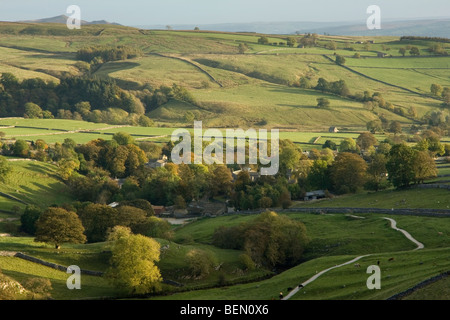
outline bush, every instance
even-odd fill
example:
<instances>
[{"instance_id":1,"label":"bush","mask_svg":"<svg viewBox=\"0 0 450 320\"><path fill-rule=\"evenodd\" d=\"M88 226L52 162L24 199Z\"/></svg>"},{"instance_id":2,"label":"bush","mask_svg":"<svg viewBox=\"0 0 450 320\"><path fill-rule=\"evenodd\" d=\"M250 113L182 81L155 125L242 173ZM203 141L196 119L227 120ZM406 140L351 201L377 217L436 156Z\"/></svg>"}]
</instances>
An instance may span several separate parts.
<instances>
[{"instance_id":1,"label":"bush","mask_svg":"<svg viewBox=\"0 0 450 320\"><path fill-rule=\"evenodd\" d=\"M47 299L51 297L50 292L52 289L52 285L50 280L49 279L41 278L29 278L22 284L24 288L30 291L31 293L31 297L29 297L33 300L40 299Z\"/></svg>"},{"instance_id":2,"label":"bush","mask_svg":"<svg viewBox=\"0 0 450 320\"><path fill-rule=\"evenodd\" d=\"M191 275L197 278L202 278L210 274L214 268L217 262L215 256L211 252L199 249L195 249L188 252L185 259L188 268Z\"/></svg>"},{"instance_id":3,"label":"bush","mask_svg":"<svg viewBox=\"0 0 450 320\"><path fill-rule=\"evenodd\" d=\"M251 271L255 269L256 267L255 263L254 262L251 257L247 254L242 254L239 256L239 260L245 270Z\"/></svg>"}]
</instances>

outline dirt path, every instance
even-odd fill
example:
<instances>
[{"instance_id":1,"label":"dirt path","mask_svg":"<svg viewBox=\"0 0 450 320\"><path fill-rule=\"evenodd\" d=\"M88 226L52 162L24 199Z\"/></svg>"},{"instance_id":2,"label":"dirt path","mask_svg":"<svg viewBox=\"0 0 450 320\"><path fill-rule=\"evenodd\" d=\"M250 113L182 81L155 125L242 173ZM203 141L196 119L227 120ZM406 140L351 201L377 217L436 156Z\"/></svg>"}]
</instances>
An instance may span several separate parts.
<instances>
[{"instance_id":1,"label":"dirt path","mask_svg":"<svg viewBox=\"0 0 450 320\"><path fill-rule=\"evenodd\" d=\"M294 289L285 297L281 300L288 300L298 293L298 291L305 287L307 285L311 283L324 274L334 269L342 267L356 262L363 258L368 257L374 255L372 254L360 256L354 259L339 265L329 268L318 273ZM415 239L406 231L402 229L397 228L397 222L390 218L382 218L391 221L391 228L397 231L401 232L411 241L417 245L417 248L413 250L419 250L424 248L424 245Z\"/></svg>"},{"instance_id":2,"label":"dirt path","mask_svg":"<svg viewBox=\"0 0 450 320\"><path fill-rule=\"evenodd\" d=\"M391 222L391 228L397 231L399 231L403 233L408 239L417 245L417 248L413 250L419 250L424 248L424 245L415 239L406 231L402 229L397 228L397 222L394 220L390 218L382 218L388 220Z\"/></svg>"}]
</instances>

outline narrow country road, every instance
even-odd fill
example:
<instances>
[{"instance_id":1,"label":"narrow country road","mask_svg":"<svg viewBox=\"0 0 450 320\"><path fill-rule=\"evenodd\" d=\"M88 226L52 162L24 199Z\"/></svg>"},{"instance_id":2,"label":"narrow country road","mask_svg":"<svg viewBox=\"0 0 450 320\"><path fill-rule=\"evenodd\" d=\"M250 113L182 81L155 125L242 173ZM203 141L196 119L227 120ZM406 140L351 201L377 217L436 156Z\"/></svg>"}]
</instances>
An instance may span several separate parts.
<instances>
[{"instance_id":1,"label":"narrow country road","mask_svg":"<svg viewBox=\"0 0 450 320\"><path fill-rule=\"evenodd\" d=\"M331 270L345 266L354 263L363 258L370 256L371 255L365 255L356 258L343 264L334 266L334 267L329 268L318 273L312 277L308 280L301 284L301 286L298 286L293 290L285 297L284 296L283 300L288 300L293 296L302 288L314 281L322 275L326 273Z\"/></svg>"},{"instance_id":2,"label":"narrow country road","mask_svg":"<svg viewBox=\"0 0 450 320\"><path fill-rule=\"evenodd\" d=\"M398 231L402 232L408 239L417 245L417 248L413 250L416 250L423 249L424 247L424 245L415 239L406 231L402 229L397 228L397 222L394 220L390 218L382 218L388 220L391 222L391 228Z\"/></svg>"},{"instance_id":3,"label":"narrow country road","mask_svg":"<svg viewBox=\"0 0 450 320\"><path fill-rule=\"evenodd\" d=\"M281 300L288 300L298 293L299 290L303 288L307 285L314 281L321 276L331 270L345 266L356 262L363 258L373 255L374 254L367 254L369 255L360 256L352 260L336 266L329 268L318 273L294 289L285 297ZM417 245L417 248L413 250L419 250L424 248L424 245L415 239L406 231L402 229L397 228L397 223L394 219L388 218L382 218L391 222L391 228L395 230L403 233L406 237L408 239Z\"/></svg>"}]
</instances>

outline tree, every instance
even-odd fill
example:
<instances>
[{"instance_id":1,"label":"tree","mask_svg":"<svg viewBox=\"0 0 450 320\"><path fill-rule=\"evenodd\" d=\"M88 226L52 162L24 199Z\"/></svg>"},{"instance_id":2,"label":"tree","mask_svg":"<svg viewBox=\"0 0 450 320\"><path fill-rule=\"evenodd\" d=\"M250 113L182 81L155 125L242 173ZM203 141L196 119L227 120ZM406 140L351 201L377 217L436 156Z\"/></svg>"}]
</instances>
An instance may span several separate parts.
<instances>
[{"instance_id":1,"label":"tree","mask_svg":"<svg viewBox=\"0 0 450 320\"><path fill-rule=\"evenodd\" d=\"M267 44L269 43L269 39L267 37L263 36L258 39L258 44L268 45Z\"/></svg>"},{"instance_id":2,"label":"tree","mask_svg":"<svg viewBox=\"0 0 450 320\"><path fill-rule=\"evenodd\" d=\"M367 178L366 175L367 165L365 161L358 155L354 153L340 152L331 166L331 177L335 190L340 193L355 192L365 184Z\"/></svg>"},{"instance_id":3,"label":"tree","mask_svg":"<svg viewBox=\"0 0 450 320\"><path fill-rule=\"evenodd\" d=\"M112 139L116 141L119 145L127 145L132 144L134 143L134 139L129 133L125 132L119 132L115 134L114 134Z\"/></svg>"},{"instance_id":4,"label":"tree","mask_svg":"<svg viewBox=\"0 0 450 320\"><path fill-rule=\"evenodd\" d=\"M333 150L337 150L338 148L336 143L331 140L326 140L326 141L322 147L323 149L327 148Z\"/></svg>"},{"instance_id":5,"label":"tree","mask_svg":"<svg viewBox=\"0 0 450 320\"><path fill-rule=\"evenodd\" d=\"M6 158L2 156L0 156L0 180L1 182L5 182L8 175L11 172L12 168Z\"/></svg>"},{"instance_id":6,"label":"tree","mask_svg":"<svg viewBox=\"0 0 450 320\"><path fill-rule=\"evenodd\" d=\"M240 54L244 54L249 48L247 44L245 43L240 43L238 47L238 49Z\"/></svg>"},{"instance_id":7,"label":"tree","mask_svg":"<svg viewBox=\"0 0 450 320\"><path fill-rule=\"evenodd\" d=\"M48 208L39 218L36 223L36 234L35 241L40 242L54 243L56 250L60 248L61 244L68 243L86 243L86 236L83 234L85 230L79 218L75 212L69 211L62 208Z\"/></svg>"},{"instance_id":8,"label":"tree","mask_svg":"<svg viewBox=\"0 0 450 320\"><path fill-rule=\"evenodd\" d=\"M28 206L27 206L24 212L20 217L21 225L20 230L34 236L36 232L36 223L43 212L43 210L36 206L30 205Z\"/></svg>"},{"instance_id":9,"label":"tree","mask_svg":"<svg viewBox=\"0 0 450 320\"><path fill-rule=\"evenodd\" d=\"M295 46L297 41L295 37L288 37L287 40L287 44L289 47L293 47Z\"/></svg>"},{"instance_id":10,"label":"tree","mask_svg":"<svg viewBox=\"0 0 450 320\"><path fill-rule=\"evenodd\" d=\"M214 268L217 262L215 257L212 252L207 251L200 249L193 249L186 254L185 261L187 265L192 276L197 278L201 278L206 276L210 274Z\"/></svg>"},{"instance_id":11,"label":"tree","mask_svg":"<svg viewBox=\"0 0 450 320\"><path fill-rule=\"evenodd\" d=\"M61 179L65 181L69 180L70 177L74 174L75 170L79 169L80 165L80 163L76 158L75 160L69 159L61 159L58 163L58 174Z\"/></svg>"},{"instance_id":12,"label":"tree","mask_svg":"<svg viewBox=\"0 0 450 320\"><path fill-rule=\"evenodd\" d=\"M411 55L417 56L420 55L420 51L417 47L413 46L414 47L411 47L409 54L410 52L410 56Z\"/></svg>"},{"instance_id":13,"label":"tree","mask_svg":"<svg viewBox=\"0 0 450 320\"><path fill-rule=\"evenodd\" d=\"M372 146L376 145L378 141L377 140L373 134L368 132L364 132L359 135L356 142L358 146L359 146L361 150L366 150Z\"/></svg>"},{"instance_id":14,"label":"tree","mask_svg":"<svg viewBox=\"0 0 450 320\"><path fill-rule=\"evenodd\" d=\"M356 152L357 150L357 145L355 140L351 138L345 138L341 143L339 147L339 152Z\"/></svg>"},{"instance_id":15,"label":"tree","mask_svg":"<svg viewBox=\"0 0 450 320\"><path fill-rule=\"evenodd\" d=\"M270 267L277 266L291 266L296 264L300 259L309 241L304 224L284 216L279 215L274 212L266 212L261 214L255 219L244 226L244 249L249 256L257 263L266 265Z\"/></svg>"},{"instance_id":16,"label":"tree","mask_svg":"<svg viewBox=\"0 0 450 320\"><path fill-rule=\"evenodd\" d=\"M209 183L212 194L214 196L221 194L224 195L228 195L231 191L233 178L230 170L227 166L223 165L218 165L212 170L211 175L211 180Z\"/></svg>"},{"instance_id":17,"label":"tree","mask_svg":"<svg viewBox=\"0 0 450 320\"><path fill-rule=\"evenodd\" d=\"M414 154L414 150L408 146L404 144L399 144L392 147L389 153L388 160L386 164L386 168L388 172L389 176L389 180L396 188L408 187L414 179L415 175L413 166Z\"/></svg>"},{"instance_id":18,"label":"tree","mask_svg":"<svg viewBox=\"0 0 450 320\"><path fill-rule=\"evenodd\" d=\"M28 155L29 150L29 146L27 142L23 140L18 140L14 143L13 148L13 154L16 156L23 157L27 157Z\"/></svg>"},{"instance_id":19,"label":"tree","mask_svg":"<svg viewBox=\"0 0 450 320\"><path fill-rule=\"evenodd\" d=\"M327 48L331 50L335 50L337 49L337 45L335 41L330 41L326 46Z\"/></svg>"},{"instance_id":20,"label":"tree","mask_svg":"<svg viewBox=\"0 0 450 320\"><path fill-rule=\"evenodd\" d=\"M432 94L436 96L440 96L442 94L443 90L442 86L438 84L432 84L430 90Z\"/></svg>"},{"instance_id":21,"label":"tree","mask_svg":"<svg viewBox=\"0 0 450 320\"><path fill-rule=\"evenodd\" d=\"M406 53L406 49L404 48L400 48L399 51L400 54L404 57Z\"/></svg>"},{"instance_id":22,"label":"tree","mask_svg":"<svg viewBox=\"0 0 450 320\"><path fill-rule=\"evenodd\" d=\"M310 169L309 173L307 177L307 183L313 190L324 189L328 189L331 187L330 182L330 176L329 165L327 161L321 160L315 160L312 165Z\"/></svg>"},{"instance_id":23,"label":"tree","mask_svg":"<svg viewBox=\"0 0 450 320\"><path fill-rule=\"evenodd\" d=\"M129 293L136 294L142 294L159 291L162 278L159 268L154 264L160 260L160 244L153 239L140 235L126 235L118 238L112 246L112 254L110 262L110 268L106 271L106 276L115 286L126 289Z\"/></svg>"},{"instance_id":24,"label":"tree","mask_svg":"<svg viewBox=\"0 0 450 320\"><path fill-rule=\"evenodd\" d=\"M346 61L346 60L343 56L337 55L336 56L336 63L339 65L345 65Z\"/></svg>"},{"instance_id":25,"label":"tree","mask_svg":"<svg viewBox=\"0 0 450 320\"><path fill-rule=\"evenodd\" d=\"M400 122L396 121L392 121L389 126L389 132L396 134L398 134L402 132L402 126Z\"/></svg>"},{"instance_id":26,"label":"tree","mask_svg":"<svg viewBox=\"0 0 450 320\"><path fill-rule=\"evenodd\" d=\"M82 222L89 243L100 242L105 241L107 236L108 230L119 224L119 219L117 210L107 205L91 203L79 209L78 210L78 215Z\"/></svg>"},{"instance_id":27,"label":"tree","mask_svg":"<svg viewBox=\"0 0 450 320\"><path fill-rule=\"evenodd\" d=\"M412 165L414 173L414 180L416 184L423 183L425 179L436 177L438 172L436 166L435 160L431 157L427 151L416 151L413 161Z\"/></svg>"},{"instance_id":28,"label":"tree","mask_svg":"<svg viewBox=\"0 0 450 320\"><path fill-rule=\"evenodd\" d=\"M366 125L367 130L368 130L373 134L374 134L383 130L382 124L381 120L371 120L373 121L369 121Z\"/></svg>"},{"instance_id":29,"label":"tree","mask_svg":"<svg viewBox=\"0 0 450 320\"><path fill-rule=\"evenodd\" d=\"M330 101L328 99L324 98L317 98L317 107L320 108L330 108Z\"/></svg>"},{"instance_id":30,"label":"tree","mask_svg":"<svg viewBox=\"0 0 450 320\"><path fill-rule=\"evenodd\" d=\"M442 94L441 95L444 101L444 106L450 106L450 88L446 87L443 90Z\"/></svg>"},{"instance_id":31,"label":"tree","mask_svg":"<svg viewBox=\"0 0 450 320\"><path fill-rule=\"evenodd\" d=\"M294 170L299 161L301 156L301 150L299 150L291 140L281 140L280 143L279 161L279 165L281 172L285 173L289 170Z\"/></svg>"},{"instance_id":32,"label":"tree","mask_svg":"<svg viewBox=\"0 0 450 320\"><path fill-rule=\"evenodd\" d=\"M145 223L145 235L149 237L156 238L160 238L170 240L173 238L172 226L171 225L168 221L152 216L154 217L149 217Z\"/></svg>"},{"instance_id":33,"label":"tree","mask_svg":"<svg viewBox=\"0 0 450 320\"><path fill-rule=\"evenodd\" d=\"M34 119L43 118L43 110L38 105L34 103L29 102L24 105L25 109L24 117L27 118Z\"/></svg>"},{"instance_id":34,"label":"tree","mask_svg":"<svg viewBox=\"0 0 450 320\"><path fill-rule=\"evenodd\" d=\"M378 191L387 187L387 171L386 166L387 160L385 155L381 153L378 153L372 156L367 168L368 180L365 187L366 189L371 190Z\"/></svg>"}]
</instances>

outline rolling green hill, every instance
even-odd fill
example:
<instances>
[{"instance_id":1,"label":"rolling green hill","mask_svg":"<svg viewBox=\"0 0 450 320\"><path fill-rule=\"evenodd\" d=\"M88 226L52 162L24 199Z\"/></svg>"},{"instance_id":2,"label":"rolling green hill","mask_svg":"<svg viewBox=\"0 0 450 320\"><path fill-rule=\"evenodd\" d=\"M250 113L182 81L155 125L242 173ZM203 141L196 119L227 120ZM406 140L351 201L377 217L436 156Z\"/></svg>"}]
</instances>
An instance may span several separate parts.
<instances>
[{"instance_id":1,"label":"rolling green hill","mask_svg":"<svg viewBox=\"0 0 450 320\"><path fill-rule=\"evenodd\" d=\"M34 161L27 161L20 159L17 161L11 161L12 172L7 177L5 183L0 183L0 192L4 193L0 197L0 209L6 211L13 212L15 207L23 208L28 204L36 205L43 207L47 207L54 204L61 204L73 201L73 197L69 194L67 186L60 180L56 173L56 166L46 163ZM19 201L5 197L5 195L11 196L21 201Z\"/></svg>"},{"instance_id":2,"label":"rolling green hill","mask_svg":"<svg viewBox=\"0 0 450 320\"><path fill-rule=\"evenodd\" d=\"M353 127L363 129L367 121L372 120L383 114L387 119L400 121L405 125L411 125L412 119L395 114L387 110L366 110L361 102L309 89L297 88L290 86L302 77L307 77L313 86L321 76L329 81L345 80L352 94L368 91L382 93L385 100L406 111L411 107L415 108L419 118L433 110L439 110L442 101L430 96L429 89L432 83L449 86L450 57L432 56L428 49L435 42L429 41L400 40L396 37L385 37L373 38L374 43L367 46L363 42L370 38L319 36L316 47L286 47L286 36L268 35L269 45L258 44L259 34L251 34L197 31L178 31L144 30L114 25L86 25L80 31L68 30L63 26L44 24L7 23L3 22L0 27L0 72L13 72L21 79L40 77L47 81L58 81L59 77L70 75L78 76L84 72L74 54L80 48L96 45L126 45L140 48L144 55L135 59L105 63L93 72L92 76L115 79L122 88L138 90L146 85L156 89L162 85L170 86L175 83L188 89L198 101L197 105L186 105L173 100L155 110L148 110L150 117L174 127L184 123L184 113L192 110L197 120L203 120L207 126L248 127L263 123L270 127L285 127L304 130L325 129L330 126ZM417 46L424 57L401 57L397 49L409 46ZM331 102L331 110L320 110L315 107L319 97L327 97ZM344 56L347 60L345 68L333 62L335 53ZM243 42L249 47L245 54L239 54L238 47ZM388 58L377 58L377 52L385 52ZM335 42L336 50L329 50L330 42ZM355 53L360 53L361 59L352 58ZM443 47L448 50L449 45L444 42Z\"/></svg>"}]
</instances>

